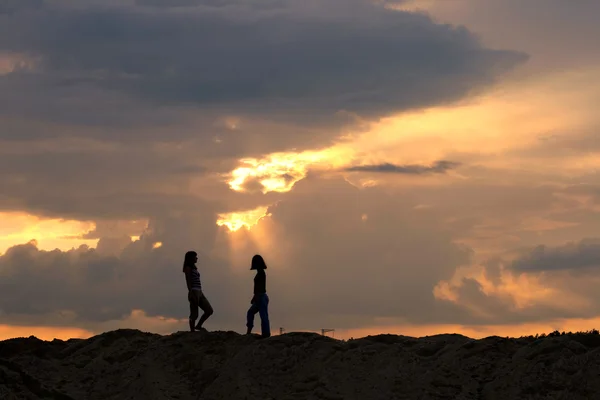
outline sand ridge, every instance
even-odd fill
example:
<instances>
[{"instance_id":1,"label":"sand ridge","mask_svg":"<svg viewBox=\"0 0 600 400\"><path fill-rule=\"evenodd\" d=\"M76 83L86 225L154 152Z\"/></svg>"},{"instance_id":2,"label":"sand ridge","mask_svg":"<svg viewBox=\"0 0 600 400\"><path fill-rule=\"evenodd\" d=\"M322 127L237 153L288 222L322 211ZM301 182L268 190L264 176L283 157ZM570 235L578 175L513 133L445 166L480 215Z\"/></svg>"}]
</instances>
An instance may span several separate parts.
<instances>
[{"instance_id":1,"label":"sand ridge","mask_svg":"<svg viewBox=\"0 0 600 400\"><path fill-rule=\"evenodd\" d=\"M85 339L42 341L33 337L0 341L0 399L183 399L277 399L361 399L587 399L600 398L600 334L578 334L539 338L508 338L492 337L476 340L459 335L441 335L419 338L391 335L381 335L346 341L342 341L310 333L291 333L266 339L229 332L180 332L165 336L126 329L120 329Z\"/></svg>"}]
</instances>

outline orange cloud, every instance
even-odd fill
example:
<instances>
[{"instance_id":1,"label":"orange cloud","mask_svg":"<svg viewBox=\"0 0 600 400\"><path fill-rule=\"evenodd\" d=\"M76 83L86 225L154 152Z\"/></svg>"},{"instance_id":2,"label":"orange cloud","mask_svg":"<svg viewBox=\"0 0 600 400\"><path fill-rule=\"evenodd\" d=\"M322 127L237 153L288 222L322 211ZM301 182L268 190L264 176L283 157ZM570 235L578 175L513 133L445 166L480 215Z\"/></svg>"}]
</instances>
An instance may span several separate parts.
<instances>
[{"instance_id":1,"label":"orange cloud","mask_svg":"<svg viewBox=\"0 0 600 400\"><path fill-rule=\"evenodd\" d=\"M383 163L428 165L438 160L463 161L452 156L466 157L465 162L505 170L517 169L535 173L547 173L548 166L539 160L545 157L544 153L529 154L522 153L542 144L549 134L559 132L565 138L578 130L582 132L597 121L596 111L592 106L600 93L600 85L594 83L599 70L592 68L587 70L571 71L505 81L503 85L482 95L457 104L407 112L384 118L367 126L363 124L358 131L347 133L339 143L321 150L270 154L261 159L242 159L240 167L232 171L227 177L230 188L235 191L249 191L248 186L263 192L287 192L300 180L304 178L309 169L330 170L348 166L357 161L361 164L378 164ZM568 176L600 167L600 159L597 155L574 152L553 160L552 173L556 176ZM369 176L357 177L359 186L371 186L380 183ZM426 180L437 184L449 181L447 176ZM415 183L411 177L394 176L390 179ZM457 173L452 173L456 178L467 179Z\"/></svg>"},{"instance_id":2,"label":"orange cloud","mask_svg":"<svg viewBox=\"0 0 600 400\"><path fill-rule=\"evenodd\" d=\"M241 166L233 171L228 176L228 184L232 190L243 192L249 190L244 186L251 182L257 182L262 193L275 192L287 192L291 190L294 184L305 177L309 168L333 168L343 165L347 162L348 148L331 148L314 151L278 153L271 154L261 159L249 158L240 160Z\"/></svg>"},{"instance_id":3,"label":"orange cloud","mask_svg":"<svg viewBox=\"0 0 600 400\"><path fill-rule=\"evenodd\" d=\"M268 207L263 206L255 209L244 211L220 214L216 222L217 226L226 226L230 231L234 232L243 227L250 229L255 225L263 218L269 216L268 211Z\"/></svg>"},{"instance_id":4,"label":"orange cloud","mask_svg":"<svg viewBox=\"0 0 600 400\"><path fill-rule=\"evenodd\" d=\"M57 248L61 250L67 250L84 244L94 248L99 240L95 239L84 239L78 238L84 234L95 229L95 223L88 221L81 221L52 218L44 218L21 212L0 212L0 220L2 223L0 226L0 254L4 253L7 249L15 245L27 243L32 240L36 241L39 249L44 250L53 250Z\"/></svg>"}]
</instances>

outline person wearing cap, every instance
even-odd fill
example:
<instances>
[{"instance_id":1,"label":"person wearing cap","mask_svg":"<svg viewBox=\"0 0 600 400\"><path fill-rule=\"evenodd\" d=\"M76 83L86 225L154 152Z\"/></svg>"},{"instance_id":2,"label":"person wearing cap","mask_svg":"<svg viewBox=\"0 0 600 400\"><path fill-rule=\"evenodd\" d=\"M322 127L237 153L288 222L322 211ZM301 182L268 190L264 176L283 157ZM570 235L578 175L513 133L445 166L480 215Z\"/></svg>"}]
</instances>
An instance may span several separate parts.
<instances>
[{"instance_id":1,"label":"person wearing cap","mask_svg":"<svg viewBox=\"0 0 600 400\"><path fill-rule=\"evenodd\" d=\"M247 313L247 335L251 334L254 324L254 317L258 312L261 320L261 337L266 338L271 337L268 310L269 298L266 292L266 272L267 266L261 255L254 255L251 262L251 270L256 270L256 274L254 278L254 294L251 301L251 305Z\"/></svg>"}]
</instances>

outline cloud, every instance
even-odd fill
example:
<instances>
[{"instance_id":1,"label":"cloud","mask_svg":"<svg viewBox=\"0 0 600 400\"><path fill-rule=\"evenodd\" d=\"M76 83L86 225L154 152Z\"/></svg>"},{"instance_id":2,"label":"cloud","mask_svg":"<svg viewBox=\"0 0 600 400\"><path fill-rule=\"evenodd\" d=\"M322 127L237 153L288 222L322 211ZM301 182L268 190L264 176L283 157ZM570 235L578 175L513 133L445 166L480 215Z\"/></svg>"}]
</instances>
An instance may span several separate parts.
<instances>
[{"instance_id":1,"label":"cloud","mask_svg":"<svg viewBox=\"0 0 600 400\"><path fill-rule=\"evenodd\" d=\"M88 330L107 321L125 321L133 310L142 310L150 317L186 318L185 284L180 273L181 260L186 250L195 249L201 253L200 267L206 291L216 311L210 326L219 329L243 329L243 315L252 283L248 263L253 254L263 254L270 266L268 289L271 296L273 322L289 329L354 328L374 326L385 320L392 324L461 324L474 325L520 323L560 318L596 316L600 302L593 293L600 280L588 272L584 280L563 271L553 271L554 278L532 271L525 273L506 268L512 254L487 260L484 280L479 273L454 282L455 275L481 256L466 245L472 243L485 255L489 244L505 249L539 242L541 233L524 230L520 223L531 215L550 216L556 209L555 188L548 186L514 185L466 182L450 186L405 189L389 187L358 189L339 178L331 179L311 175L295 184L293 191L280 195L267 212L272 216L260 220L250 231L244 229L231 233L216 224L220 207L201 204L195 198L161 198L151 210L145 204L132 202L126 212L133 212L136 206L152 217L140 240L132 243L122 235L139 234L140 223L101 223L87 236L101 239L96 250L83 247L69 251L41 251L30 245L14 247L0 258L0 308L5 322L56 324L58 312L75 313L78 317L65 322ZM583 232L596 230L598 221L576 209L561 211L561 218L581 219ZM573 228L563 228L543 233L549 244L560 240ZM452 282L447 299L435 291L441 282ZM98 210L109 198L103 198L92 206ZM253 202L274 198L251 195ZM47 299L42 305L35 302L39 295ZM163 242L163 247L153 249L155 242ZM419 203L431 206L418 208Z\"/></svg>"},{"instance_id":2,"label":"cloud","mask_svg":"<svg viewBox=\"0 0 600 400\"><path fill-rule=\"evenodd\" d=\"M213 1L148 2L87 0L78 2L55 1L19 3L0 18L0 58L9 54L10 65L25 65L0 76L0 209L25 210L38 214L86 219L143 219L172 210L188 210L197 204L222 212L258 207L274 199L232 195L222 175L239 167L238 159L261 158L276 152L295 152L329 146L348 131L339 126L403 110L456 101L487 86L527 59L523 54L486 48L466 28L437 24L425 15L390 10L366 0L301 2L286 0L269 2ZM275 178L287 187L304 174L285 172ZM254 179L243 183L252 192L262 184Z\"/></svg>"},{"instance_id":3,"label":"cloud","mask_svg":"<svg viewBox=\"0 0 600 400\"><path fill-rule=\"evenodd\" d=\"M556 319L583 318L595 317L600 309L600 302L591 305L573 297L570 293L564 291L559 285L553 286L546 297L541 296L524 304L520 304L520 298L513 293L504 289L503 283L492 289L480 279L470 278L464 278L453 290L454 298L453 303L467 311L468 318L455 317L456 321L473 326L522 324L549 321ZM533 291L533 287L519 289Z\"/></svg>"},{"instance_id":4,"label":"cloud","mask_svg":"<svg viewBox=\"0 0 600 400\"><path fill-rule=\"evenodd\" d=\"M86 327L90 324L127 317L134 310L142 310L149 316L185 318L187 314L184 280L180 268L184 252L193 248L201 253L200 267L206 292L216 311L212 326L227 328L243 327L243 315L251 294L252 275L247 266L253 254L262 253L270 266L268 290L272 298L273 321L290 328L318 329L330 323L340 327L368 326L375 318L399 318L410 321L449 321L462 311L436 301L432 291L438 280L450 278L457 266L468 263L470 254L468 250L454 244L435 216L426 212L415 215L411 201L402 201L377 189L359 190L340 179L323 179L311 178L298 183L296 189L268 211L272 216L262 219L251 231L243 230L231 233L215 225L216 216L209 212L199 214L183 213L178 217L167 215L151 220L148 228L138 241L126 244L120 254L114 250L124 243L107 243L107 249L82 247L68 251L40 251L32 244L15 246L0 257L0 308L3 312L3 320L23 322L24 314L34 321L62 312L76 313L76 326ZM156 241L164 243L160 248L152 248ZM435 252L421 251L435 247Z\"/></svg>"},{"instance_id":5,"label":"cloud","mask_svg":"<svg viewBox=\"0 0 600 400\"><path fill-rule=\"evenodd\" d=\"M554 247L550 247L543 245L538 246L524 254L511 264L512 269L519 272L548 272L566 270L572 270L600 268L600 240L596 239L585 239L580 241L566 244L562 246Z\"/></svg>"},{"instance_id":6,"label":"cloud","mask_svg":"<svg viewBox=\"0 0 600 400\"><path fill-rule=\"evenodd\" d=\"M203 6L210 7L247 7L253 9L264 9L281 8L286 5L286 1L280 0L250 0L242 3L235 0L135 0L135 4L142 6L146 6L166 8L193 7Z\"/></svg>"},{"instance_id":7,"label":"cloud","mask_svg":"<svg viewBox=\"0 0 600 400\"><path fill-rule=\"evenodd\" d=\"M346 168L346 171L355 172L368 172L389 173L400 174L417 175L430 174L434 173L439 174L444 173L455 168L460 165L460 163L442 160L441 161L437 161L430 166L414 164L408 165L397 165L388 163L369 165L364 165L354 166Z\"/></svg>"},{"instance_id":8,"label":"cloud","mask_svg":"<svg viewBox=\"0 0 600 400\"><path fill-rule=\"evenodd\" d=\"M527 67L536 74L550 70L561 71L575 67L589 66L591 61L597 63L600 59L595 49L594 38L600 34L600 30L593 17L600 12L600 3L593 1L580 2L577 7L572 7L570 3L559 0L532 0L525 3L518 0L460 0L446 1L412 0L408 2L432 14L437 20L466 25L481 36L485 43L495 48L501 48L509 44L512 48L535 54ZM559 32L555 28L558 24L564 27L564 32ZM545 15L539 15L542 9Z\"/></svg>"},{"instance_id":9,"label":"cloud","mask_svg":"<svg viewBox=\"0 0 600 400\"><path fill-rule=\"evenodd\" d=\"M292 1L278 1L274 7L257 7L257 3L198 1L197 6L183 12L141 5L72 7L46 4L30 12L15 12L4 17L0 30L0 51L33 54L40 60L35 72L16 71L0 78L1 93L11 93L0 98L4 115L27 116L91 125L117 123L135 124L136 108L142 104L148 109L160 106L201 106L203 113L231 112L235 114L257 114L301 122L330 120L337 111L346 110L369 116L377 116L396 111L457 100L474 90L492 84L499 76L525 60L522 53L485 49L466 28L436 24L424 15L390 10L367 1L336 1L302 4ZM116 101L124 105L133 100L131 117L114 105ZM79 108L79 113L65 112L72 106ZM94 99L93 105L75 100Z\"/></svg>"},{"instance_id":10,"label":"cloud","mask_svg":"<svg viewBox=\"0 0 600 400\"><path fill-rule=\"evenodd\" d=\"M43 6L44 0L3 0L0 4L0 16L3 14L8 14L27 9L35 8Z\"/></svg>"},{"instance_id":11,"label":"cloud","mask_svg":"<svg viewBox=\"0 0 600 400\"><path fill-rule=\"evenodd\" d=\"M592 72L547 87L524 85L509 98L477 108L431 108L418 120L403 112L396 120L407 122L379 132L365 130L357 152L325 157L322 176L344 175L358 181L367 173L378 173L382 186L359 190L340 179L303 178L316 162L299 156L353 135L341 124L360 121L369 129L378 118L392 113L455 102L487 88L528 57L520 53L488 49L468 28L438 24L425 15L389 10L365 1L324 1L148 0L11 2L0 13L0 195L0 208L95 222L97 229L83 236L99 241L96 250L84 247L66 251L42 251L31 244L14 247L0 258L0 307L4 321L52 324L60 313L75 312L78 327L123 321L137 309L150 316L187 317L187 307L180 267L182 254L191 248L201 251L203 280L216 311L212 324L225 328L241 327L251 282L246 263L257 252L268 258L273 320L289 328L368 327L382 318L404 323L504 324L560 317L593 316L599 312L596 241L572 241L595 235L600 222L597 177L593 177L593 121L581 112L593 97L564 97L561 93L593 92ZM219 215L268 206L271 216L232 234L215 224ZM247 192L232 192L223 174L249 167L239 160L256 160L238 186ZM412 176L433 175L427 185L387 184L397 173ZM565 156L580 157L584 151L587 159L572 165L589 172L561 175L569 166ZM404 164L347 164L348 154L355 160L405 160ZM464 161L460 181L442 175L462 165L449 159ZM440 282L448 283L446 300L433 294ZM291 192L260 192L267 187L292 187ZM555 137L541 144L535 137L550 131ZM539 16L534 6L527 6L527 18ZM537 102L536 96L568 101ZM484 9L508 7L489 1ZM114 226L112 220L142 222ZM565 114L563 103L579 105ZM130 241L148 225L139 241Z\"/></svg>"},{"instance_id":12,"label":"cloud","mask_svg":"<svg viewBox=\"0 0 600 400\"><path fill-rule=\"evenodd\" d=\"M503 256L495 256L486 260L468 274L461 276L458 270L452 280L440 283L436 288L436 296L441 300L445 300L469 311L471 324L526 323L568 318L595 318L600 312L600 298L597 293L597 287L600 282L600 238L588 238L575 242L570 242L557 245L540 245L523 250L513 251L504 251Z\"/></svg>"}]
</instances>

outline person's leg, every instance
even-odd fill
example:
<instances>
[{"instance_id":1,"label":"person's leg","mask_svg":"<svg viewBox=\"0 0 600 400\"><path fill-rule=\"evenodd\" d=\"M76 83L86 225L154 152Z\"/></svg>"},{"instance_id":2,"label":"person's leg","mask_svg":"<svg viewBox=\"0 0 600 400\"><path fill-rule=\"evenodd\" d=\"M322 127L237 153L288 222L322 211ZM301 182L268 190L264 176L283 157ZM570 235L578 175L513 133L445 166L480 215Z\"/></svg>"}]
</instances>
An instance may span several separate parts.
<instances>
[{"instance_id":1,"label":"person's leg","mask_svg":"<svg viewBox=\"0 0 600 400\"><path fill-rule=\"evenodd\" d=\"M195 321L198 317L199 312L198 311L198 302L197 297L194 292L195 291L189 291L188 294L189 308L190 306L189 325L190 329L192 332L195 330L194 325Z\"/></svg>"},{"instance_id":2,"label":"person's leg","mask_svg":"<svg viewBox=\"0 0 600 400\"><path fill-rule=\"evenodd\" d=\"M268 309L269 299L267 294L263 294L260 299L260 304L259 313L261 320L261 329L262 337L271 337L270 328L270 323L268 313Z\"/></svg>"},{"instance_id":3,"label":"person's leg","mask_svg":"<svg viewBox=\"0 0 600 400\"><path fill-rule=\"evenodd\" d=\"M201 329L204 322L212 315L214 311L210 303L206 297L201 293L203 292L199 292L199 306L203 311L204 312L195 328L196 329Z\"/></svg>"},{"instance_id":4,"label":"person's leg","mask_svg":"<svg viewBox=\"0 0 600 400\"><path fill-rule=\"evenodd\" d=\"M247 329L247 334L251 334L254 324L254 320L255 314L259 311L259 307L257 303L253 303L250 307L247 312L247 325L246 323Z\"/></svg>"}]
</instances>

